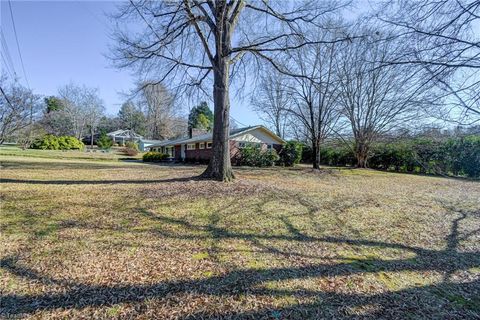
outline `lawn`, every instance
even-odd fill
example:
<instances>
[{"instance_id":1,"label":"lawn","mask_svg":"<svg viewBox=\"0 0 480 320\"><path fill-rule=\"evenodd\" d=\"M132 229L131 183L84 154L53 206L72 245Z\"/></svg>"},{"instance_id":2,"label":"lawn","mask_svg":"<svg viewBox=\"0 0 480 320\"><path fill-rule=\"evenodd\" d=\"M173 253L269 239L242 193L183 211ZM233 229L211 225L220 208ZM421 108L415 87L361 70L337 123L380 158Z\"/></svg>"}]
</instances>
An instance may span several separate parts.
<instances>
[{"instance_id":1,"label":"lawn","mask_svg":"<svg viewBox=\"0 0 480 320\"><path fill-rule=\"evenodd\" d=\"M109 160L97 161L86 159L21 156L13 154L1 156L1 258L0 278L1 302L0 317L53 318L134 318L187 319L201 318L312 319L328 318L451 319L480 318L480 182L362 170L329 168L317 173L306 167L255 169L237 168L235 183L219 183L194 179L205 168L200 166L165 166Z\"/></svg>"}]
</instances>

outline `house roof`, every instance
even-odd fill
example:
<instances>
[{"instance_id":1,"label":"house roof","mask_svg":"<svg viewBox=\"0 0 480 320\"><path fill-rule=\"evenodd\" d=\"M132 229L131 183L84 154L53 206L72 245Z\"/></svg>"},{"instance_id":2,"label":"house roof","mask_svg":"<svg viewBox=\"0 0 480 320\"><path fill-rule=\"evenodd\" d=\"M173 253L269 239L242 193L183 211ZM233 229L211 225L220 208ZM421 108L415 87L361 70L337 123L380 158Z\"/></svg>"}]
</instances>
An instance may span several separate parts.
<instances>
[{"instance_id":1,"label":"house roof","mask_svg":"<svg viewBox=\"0 0 480 320\"><path fill-rule=\"evenodd\" d=\"M175 145L180 144L184 144L200 142L205 141L211 141L213 135L212 132L200 135L190 138L186 137L174 140L170 140L161 142L157 144L154 144L148 147L159 147ZM261 125L253 126L231 129L229 138L231 139L246 133L253 130L260 129L265 130L270 136L274 137L283 143L285 143L285 141L279 137L274 133L265 127Z\"/></svg>"},{"instance_id":2,"label":"house roof","mask_svg":"<svg viewBox=\"0 0 480 320\"><path fill-rule=\"evenodd\" d=\"M139 139L139 141L141 141L143 143L157 144L158 143L164 142L164 140L153 140L143 139Z\"/></svg>"},{"instance_id":3,"label":"house roof","mask_svg":"<svg viewBox=\"0 0 480 320\"><path fill-rule=\"evenodd\" d=\"M121 129L106 134L109 136L120 137L126 137L131 138L129 137L138 138L143 138L141 137L143 136L139 135L132 130L126 129Z\"/></svg>"}]
</instances>

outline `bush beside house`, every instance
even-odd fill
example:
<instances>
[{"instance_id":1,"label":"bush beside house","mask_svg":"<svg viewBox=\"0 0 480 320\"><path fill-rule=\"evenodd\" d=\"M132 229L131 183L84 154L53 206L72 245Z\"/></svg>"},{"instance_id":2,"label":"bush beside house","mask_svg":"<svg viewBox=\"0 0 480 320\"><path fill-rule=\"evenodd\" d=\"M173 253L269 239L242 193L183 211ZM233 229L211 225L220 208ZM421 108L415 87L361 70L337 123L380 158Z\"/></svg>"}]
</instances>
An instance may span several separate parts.
<instances>
[{"instance_id":1,"label":"bush beside house","mask_svg":"<svg viewBox=\"0 0 480 320\"><path fill-rule=\"evenodd\" d=\"M247 146L239 150L239 155L238 164L243 166L264 167L274 166L275 164L280 158L277 153L274 149L264 150L258 147L252 146Z\"/></svg>"},{"instance_id":2,"label":"bush beside house","mask_svg":"<svg viewBox=\"0 0 480 320\"><path fill-rule=\"evenodd\" d=\"M163 153L150 151L150 152L145 153L143 156L143 161L146 162L159 162L167 159L168 157L168 155Z\"/></svg>"}]
</instances>

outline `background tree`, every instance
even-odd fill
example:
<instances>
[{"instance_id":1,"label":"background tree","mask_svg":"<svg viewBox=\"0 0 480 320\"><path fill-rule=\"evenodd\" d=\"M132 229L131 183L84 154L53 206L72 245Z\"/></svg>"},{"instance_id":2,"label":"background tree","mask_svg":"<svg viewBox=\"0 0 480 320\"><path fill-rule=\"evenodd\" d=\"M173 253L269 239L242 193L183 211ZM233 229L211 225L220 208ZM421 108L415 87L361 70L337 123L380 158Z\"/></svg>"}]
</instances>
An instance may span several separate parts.
<instances>
[{"instance_id":1,"label":"background tree","mask_svg":"<svg viewBox=\"0 0 480 320\"><path fill-rule=\"evenodd\" d=\"M343 114L349 122L354 139L354 151L358 167L366 167L372 144L379 136L413 119L428 102L426 98L428 77L417 67L409 65L398 65L382 66L383 62L388 60L401 48L399 43L394 41L378 41L382 36L376 29L363 32L374 36L353 40L338 53L336 65L339 82L339 101ZM355 28L362 28L358 24Z\"/></svg>"},{"instance_id":2,"label":"background tree","mask_svg":"<svg viewBox=\"0 0 480 320\"><path fill-rule=\"evenodd\" d=\"M305 135L306 140L312 148L313 158L313 168L320 169L320 152L321 144L339 128L340 112L338 105L338 99L340 88L335 66L335 58L338 53L340 44L332 43L317 44L299 49L290 55L289 64L289 69L302 77L293 77L288 87L293 103L291 103L288 110L296 121L297 136ZM335 28L331 27L333 31L327 30L318 30L314 31L319 40L327 41L335 38Z\"/></svg>"},{"instance_id":3,"label":"background tree","mask_svg":"<svg viewBox=\"0 0 480 320\"><path fill-rule=\"evenodd\" d=\"M175 102L175 98L167 88L161 84L151 84L143 83L138 86L141 94L139 103L143 106L146 114L147 134L148 138L164 140L172 138L184 133L186 130L186 121L180 116L180 108L176 107Z\"/></svg>"},{"instance_id":4,"label":"background tree","mask_svg":"<svg viewBox=\"0 0 480 320\"><path fill-rule=\"evenodd\" d=\"M133 1L119 8L116 37L117 43L113 58L120 68L134 68L137 72L150 78L155 74L157 83L168 83L179 88L199 88L205 93L206 83L212 92L214 107L214 116L212 157L203 177L226 181L233 178L230 159L229 143L230 119L230 100L229 96L230 82L238 78L242 71L246 71L247 58L264 59L275 65L276 55L289 50L294 50L313 42L303 31L306 26L321 24L321 18L344 6L345 4L332 1L289 1L267 2L239 0L200 1L192 0L181 1ZM136 27L134 32L129 31L126 22L140 22L145 27L141 33Z\"/></svg>"},{"instance_id":5,"label":"background tree","mask_svg":"<svg viewBox=\"0 0 480 320\"><path fill-rule=\"evenodd\" d=\"M424 68L428 73L431 82L435 84L441 93L435 103L437 107L435 115L442 119L470 125L480 121L480 79L478 71L480 67L480 1L476 0L439 1L431 0L420 1L410 0L399 0L390 2L380 7L375 17L390 29L392 35L405 44L402 50L391 56L388 60L383 62L384 65L415 65Z\"/></svg>"},{"instance_id":6,"label":"background tree","mask_svg":"<svg viewBox=\"0 0 480 320\"><path fill-rule=\"evenodd\" d=\"M98 89L85 89L83 100L84 107L86 112L86 125L90 131L90 140L91 146L93 149L94 137L95 133L101 119L105 112L105 108L101 99L98 95Z\"/></svg>"},{"instance_id":7,"label":"background tree","mask_svg":"<svg viewBox=\"0 0 480 320\"><path fill-rule=\"evenodd\" d=\"M97 139L97 144L100 149L105 150L109 150L113 145L113 140L109 137L107 135L103 130L100 134L98 141Z\"/></svg>"},{"instance_id":8,"label":"background tree","mask_svg":"<svg viewBox=\"0 0 480 320\"><path fill-rule=\"evenodd\" d=\"M277 71L272 67L267 67L262 74L257 89L251 99L253 109L260 117L276 134L282 138L285 137L288 126L290 122L288 109L290 104L292 103L291 95L287 89L287 76Z\"/></svg>"},{"instance_id":9,"label":"background tree","mask_svg":"<svg viewBox=\"0 0 480 320\"><path fill-rule=\"evenodd\" d=\"M124 128L132 130L137 133L141 135L145 135L146 131L146 119L144 114L132 101L123 103L118 113L118 118L120 122L120 126Z\"/></svg>"},{"instance_id":10,"label":"background tree","mask_svg":"<svg viewBox=\"0 0 480 320\"><path fill-rule=\"evenodd\" d=\"M61 99L58 98L54 96L44 97L44 101L46 108L46 113L56 112L59 111L63 110L64 107L62 103Z\"/></svg>"},{"instance_id":11,"label":"background tree","mask_svg":"<svg viewBox=\"0 0 480 320\"><path fill-rule=\"evenodd\" d=\"M25 131L30 132L40 110L40 97L36 95L30 90L22 86L18 82L8 83L8 78L2 77L0 80L0 144L2 144L8 139L15 139L15 134Z\"/></svg>"},{"instance_id":12,"label":"background tree","mask_svg":"<svg viewBox=\"0 0 480 320\"><path fill-rule=\"evenodd\" d=\"M122 125L119 118L117 117L104 115L100 118L98 126L98 131L101 132L112 132L118 130L122 128Z\"/></svg>"},{"instance_id":13,"label":"background tree","mask_svg":"<svg viewBox=\"0 0 480 320\"><path fill-rule=\"evenodd\" d=\"M81 141L86 131L86 122L87 114L85 106L83 103L84 93L83 87L75 84L71 83L64 86L59 89L59 95L62 100L62 104L64 105L64 109L62 111L62 115L67 118L71 125L69 134L74 136Z\"/></svg>"},{"instance_id":14,"label":"background tree","mask_svg":"<svg viewBox=\"0 0 480 320\"><path fill-rule=\"evenodd\" d=\"M190 111L188 118L188 129L194 128L203 129L210 132L213 126L213 120L214 116L211 110L208 106L206 102L202 102L197 106L193 107Z\"/></svg>"}]
</instances>

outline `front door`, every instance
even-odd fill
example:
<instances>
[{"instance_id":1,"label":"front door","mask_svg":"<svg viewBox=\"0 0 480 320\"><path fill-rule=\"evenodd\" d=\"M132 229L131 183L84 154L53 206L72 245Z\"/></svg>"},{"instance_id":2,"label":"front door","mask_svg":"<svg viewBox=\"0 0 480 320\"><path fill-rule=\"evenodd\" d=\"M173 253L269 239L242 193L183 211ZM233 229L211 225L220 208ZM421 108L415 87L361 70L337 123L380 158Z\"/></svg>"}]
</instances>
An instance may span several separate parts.
<instances>
[{"instance_id":1,"label":"front door","mask_svg":"<svg viewBox=\"0 0 480 320\"><path fill-rule=\"evenodd\" d=\"M185 158L185 144L181 144L181 154L182 162Z\"/></svg>"}]
</instances>

